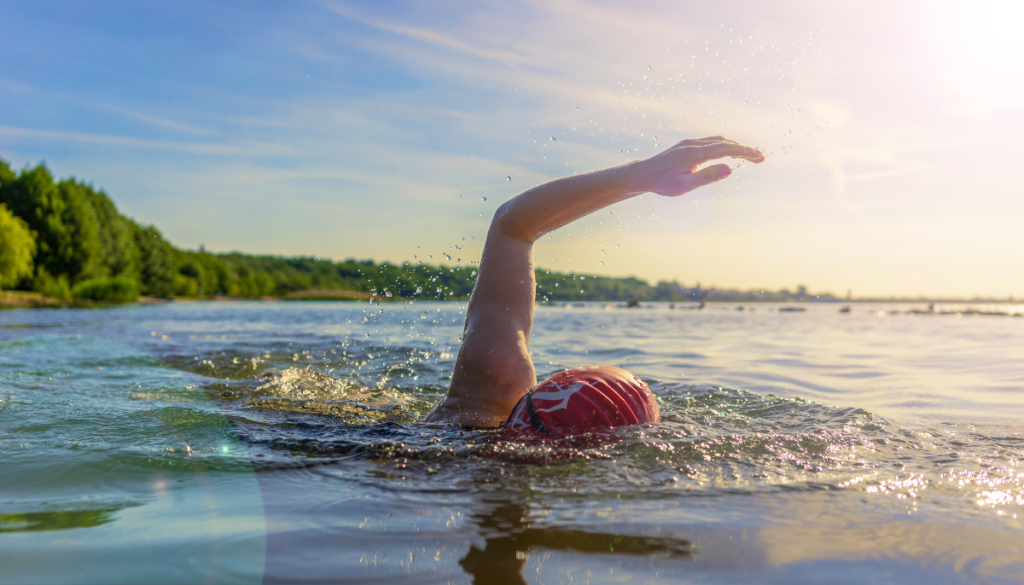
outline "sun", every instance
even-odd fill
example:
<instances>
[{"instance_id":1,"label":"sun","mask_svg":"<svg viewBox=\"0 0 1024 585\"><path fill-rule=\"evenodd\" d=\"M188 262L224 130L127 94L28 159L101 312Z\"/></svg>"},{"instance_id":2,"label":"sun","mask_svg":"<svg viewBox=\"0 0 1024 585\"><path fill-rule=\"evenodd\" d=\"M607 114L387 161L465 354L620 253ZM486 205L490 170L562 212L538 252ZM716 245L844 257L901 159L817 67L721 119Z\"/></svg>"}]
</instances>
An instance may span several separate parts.
<instances>
[{"instance_id":1,"label":"sun","mask_svg":"<svg viewBox=\"0 0 1024 585\"><path fill-rule=\"evenodd\" d=\"M1024 2L996 0L985 2L948 2L934 5L940 12L940 35L946 61L966 83L979 85L978 89L987 90L1017 88L1021 86L1021 72L1024 68Z\"/></svg>"}]
</instances>

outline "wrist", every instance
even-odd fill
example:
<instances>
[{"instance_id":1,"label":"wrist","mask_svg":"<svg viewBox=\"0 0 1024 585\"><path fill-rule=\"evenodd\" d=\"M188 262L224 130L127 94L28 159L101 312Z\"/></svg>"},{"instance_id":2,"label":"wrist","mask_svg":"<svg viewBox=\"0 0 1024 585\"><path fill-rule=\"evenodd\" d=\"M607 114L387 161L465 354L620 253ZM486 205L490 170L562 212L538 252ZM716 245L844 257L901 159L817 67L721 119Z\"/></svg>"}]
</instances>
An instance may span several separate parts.
<instances>
[{"instance_id":1,"label":"wrist","mask_svg":"<svg viewBox=\"0 0 1024 585\"><path fill-rule=\"evenodd\" d=\"M651 173L648 169L648 161L644 160L636 160L619 167L622 174L622 178L620 182L621 187L627 196L632 196L651 191L654 187L657 177L652 178Z\"/></svg>"}]
</instances>

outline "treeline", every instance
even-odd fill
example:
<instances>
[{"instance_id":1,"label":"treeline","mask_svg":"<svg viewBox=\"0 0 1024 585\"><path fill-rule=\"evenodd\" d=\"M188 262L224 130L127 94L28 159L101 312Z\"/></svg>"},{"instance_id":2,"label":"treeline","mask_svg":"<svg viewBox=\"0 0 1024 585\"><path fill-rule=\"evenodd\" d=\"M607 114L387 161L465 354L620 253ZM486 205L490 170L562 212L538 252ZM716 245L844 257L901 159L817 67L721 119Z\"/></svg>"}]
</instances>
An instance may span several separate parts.
<instances>
[{"instance_id":1,"label":"treeline","mask_svg":"<svg viewBox=\"0 0 1024 585\"><path fill-rule=\"evenodd\" d=\"M237 253L220 254L174 248L154 226L144 226L120 214L107 193L73 177L57 181L43 163L16 173L0 158L0 287L40 292L48 297L119 301L135 300L140 294L156 297L284 297L300 291L349 291L363 295L374 294L384 298L467 299L477 276L475 268L382 263L352 260L337 262L305 257L256 256ZM637 278L615 278L536 271L538 301L709 300L791 300L811 300L803 286L796 294L744 292L684 287L675 282L659 282L655 287Z\"/></svg>"},{"instance_id":2,"label":"treeline","mask_svg":"<svg viewBox=\"0 0 1024 585\"><path fill-rule=\"evenodd\" d=\"M258 298L311 290L348 291L398 298L456 299L469 298L477 271L471 267L452 268L423 265L399 265L352 260L336 262L311 258L289 258L181 250L171 245L154 226L144 226L120 214L107 193L73 177L57 181L43 163L15 173L7 162L0 159L0 288L36 291L54 298L78 297L99 300L132 300L140 294L157 297L204 297L217 296Z\"/></svg>"},{"instance_id":3,"label":"treeline","mask_svg":"<svg viewBox=\"0 0 1024 585\"><path fill-rule=\"evenodd\" d=\"M699 283L689 288L675 281L661 281L653 286L637 278L615 278L587 275L552 273L537 270L537 299L547 301L617 301L636 300L641 301L706 302L787 302L791 301L828 302L840 300L830 293L810 293L805 285L797 285L795 292L784 289L779 291L719 289L714 287L704 288Z\"/></svg>"},{"instance_id":4,"label":"treeline","mask_svg":"<svg viewBox=\"0 0 1024 585\"><path fill-rule=\"evenodd\" d=\"M79 291L94 290L101 280L109 280L115 290L128 282L135 286L134 297L140 292L161 296L173 294L175 265L174 250L153 227L144 227L121 215L105 193L72 178L57 182L43 164L14 173L7 162L0 160L0 224L5 226L0 249L0 283L5 286L39 291L48 296L69 297L78 284Z\"/></svg>"},{"instance_id":5,"label":"treeline","mask_svg":"<svg viewBox=\"0 0 1024 585\"><path fill-rule=\"evenodd\" d=\"M129 300L141 294L157 297L203 297L216 296L257 298L313 289L375 293L383 297L466 298L471 292L476 272L473 268L449 268L420 265L414 266L351 260L336 262L311 258L289 258L181 250L168 243L154 226L143 226L120 214L108 194L72 177L57 181L44 164L15 173L7 162L0 160L0 287L33 290L55 298L79 297L100 300Z\"/></svg>"}]
</instances>

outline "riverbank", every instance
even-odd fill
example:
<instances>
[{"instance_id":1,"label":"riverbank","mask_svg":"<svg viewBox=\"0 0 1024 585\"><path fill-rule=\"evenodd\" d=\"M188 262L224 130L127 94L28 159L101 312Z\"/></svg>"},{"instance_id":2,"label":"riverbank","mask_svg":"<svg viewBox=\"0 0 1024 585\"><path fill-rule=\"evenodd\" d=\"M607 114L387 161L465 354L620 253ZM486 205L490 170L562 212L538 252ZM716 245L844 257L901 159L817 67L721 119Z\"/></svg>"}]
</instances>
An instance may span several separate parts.
<instances>
[{"instance_id":1,"label":"riverbank","mask_svg":"<svg viewBox=\"0 0 1024 585\"><path fill-rule=\"evenodd\" d=\"M82 299L66 299L47 297L38 292L16 291L0 291L0 309L45 308L84 308L108 306L119 303L100 302ZM123 304L157 304L169 302L169 299L142 296L130 303Z\"/></svg>"},{"instance_id":2,"label":"riverbank","mask_svg":"<svg viewBox=\"0 0 1024 585\"><path fill-rule=\"evenodd\" d=\"M123 303L100 302L82 299L48 297L38 292L26 291L0 291L0 309L49 308L85 308L118 305L141 304L157 304L171 302L226 302L249 301L368 301L372 299L378 302L390 302L412 300L404 297L374 295L370 293L348 290L325 290L312 289L291 292L283 296L265 296L258 298L222 295L200 296L188 296L165 298L141 296L134 301Z\"/></svg>"}]
</instances>

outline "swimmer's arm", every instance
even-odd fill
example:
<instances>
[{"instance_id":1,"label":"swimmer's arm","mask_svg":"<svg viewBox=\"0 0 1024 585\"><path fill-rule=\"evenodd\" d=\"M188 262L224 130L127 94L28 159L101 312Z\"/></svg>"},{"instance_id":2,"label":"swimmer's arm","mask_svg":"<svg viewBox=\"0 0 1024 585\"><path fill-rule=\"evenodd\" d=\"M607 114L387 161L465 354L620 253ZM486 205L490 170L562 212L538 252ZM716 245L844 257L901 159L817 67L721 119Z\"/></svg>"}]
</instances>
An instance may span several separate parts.
<instances>
[{"instance_id":1,"label":"swimmer's arm","mask_svg":"<svg viewBox=\"0 0 1024 585\"><path fill-rule=\"evenodd\" d=\"M543 235L603 208L646 192L676 196L728 176L728 165L714 165L696 172L699 165L711 160L731 156L761 163L763 156L756 150L719 137L706 139L684 141L652 158L605 170L559 179L531 189L506 202L497 210L488 233L478 276L468 309L464 337L446 399L427 417L427 421L447 421L475 427L494 427L502 424L518 400L536 384L536 374L528 349L535 299L535 285L532 252L532 244Z\"/></svg>"}]
</instances>

